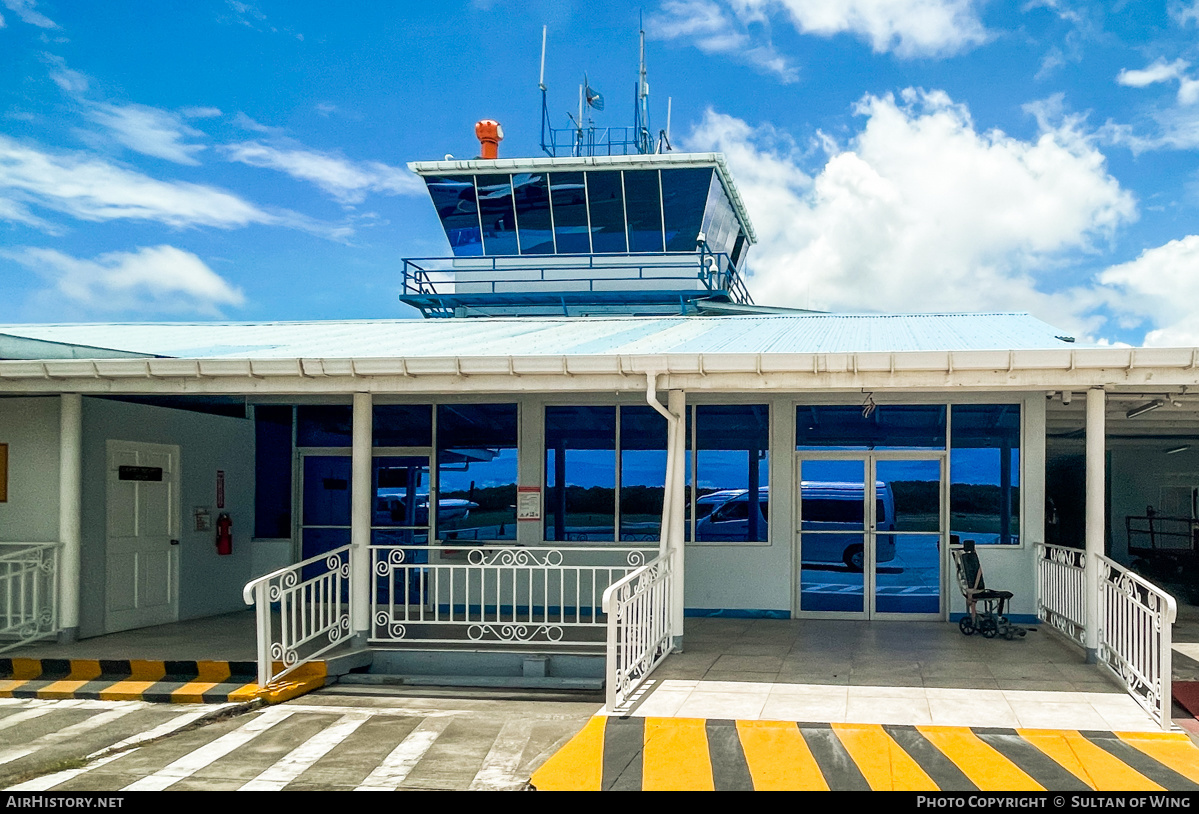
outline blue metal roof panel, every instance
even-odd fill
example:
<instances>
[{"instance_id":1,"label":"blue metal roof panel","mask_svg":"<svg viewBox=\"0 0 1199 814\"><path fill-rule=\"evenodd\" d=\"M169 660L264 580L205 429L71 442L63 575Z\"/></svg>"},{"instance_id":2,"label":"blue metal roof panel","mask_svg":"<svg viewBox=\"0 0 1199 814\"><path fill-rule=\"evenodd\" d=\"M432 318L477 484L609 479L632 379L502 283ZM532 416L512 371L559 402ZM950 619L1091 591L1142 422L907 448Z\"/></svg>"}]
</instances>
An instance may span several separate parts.
<instances>
[{"instance_id":1,"label":"blue metal roof panel","mask_svg":"<svg viewBox=\"0 0 1199 814\"><path fill-rule=\"evenodd\" d=\"M47 341L180 358L365 358L708 353L839 353L1063 348L1060 331L1026 313L957 314L875 315L827 314L696 317L498 318L236 323L172 323L0 325L0 333Z\"/></svg>"}]
</instances>

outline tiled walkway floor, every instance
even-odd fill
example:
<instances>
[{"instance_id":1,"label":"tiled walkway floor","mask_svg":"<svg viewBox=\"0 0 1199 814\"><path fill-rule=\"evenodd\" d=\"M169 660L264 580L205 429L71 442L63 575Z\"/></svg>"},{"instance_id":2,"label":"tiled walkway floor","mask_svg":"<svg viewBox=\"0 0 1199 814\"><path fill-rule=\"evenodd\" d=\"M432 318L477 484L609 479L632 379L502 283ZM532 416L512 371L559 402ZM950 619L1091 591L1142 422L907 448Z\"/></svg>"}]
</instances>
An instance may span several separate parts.
<instances>
[{"instance_id":1,"label":"tiled walkway floor","mask_svg":"<svg viewBox=\"0 0 1199 814\"><path fill-rule=\"evenodd\" d=\"M1085 664L1082 653L1042 628L1012 641L961 635L955 625L939 622L878 622L696 618L686 620L686 652L670 656L653 674L648 688L630 714L635 716L804 721L810 722L1139 731L1157 731L1159 727L1128 695L1095 666Z\"/></svg>"}]
</instances>

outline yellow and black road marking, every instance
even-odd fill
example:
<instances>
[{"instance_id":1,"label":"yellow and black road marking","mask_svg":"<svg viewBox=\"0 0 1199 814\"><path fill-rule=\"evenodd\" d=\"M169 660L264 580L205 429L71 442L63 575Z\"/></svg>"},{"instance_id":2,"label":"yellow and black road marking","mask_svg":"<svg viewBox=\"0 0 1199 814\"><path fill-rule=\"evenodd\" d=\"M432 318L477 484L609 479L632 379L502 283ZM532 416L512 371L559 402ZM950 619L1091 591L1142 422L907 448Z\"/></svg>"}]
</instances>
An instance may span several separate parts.
<instances>
[{"instance_id":1,"label":"yellow and black road marking","mask_svg":"<svg viewBox=\"0 0 1199 814\"><path fill-rule=\"evenodd\" d=\"M532 785L539 790L704 790L1089 791L1199 791L1199 748L1184 734L852 724L814 724L772 721L746 721L667 718L613 718L597 716L533 775Z\"/></svg>"},{"instance_id":2,"label":"yellow and black road marking","mask_svg":"<svg viewBox=\"0 0 1199 814\"><path fill-rule=\"evenodd\" d=\"M256 682L256 666L253 662L60 659L17 659L0 659L0 697L50 699L137 700L162 703L222 703L230 701L246 702L260 698L272 703L287 700L325 685L325 665L319 662L307 665L289 680L260 689Z\"/></svg>"}]
</instances>

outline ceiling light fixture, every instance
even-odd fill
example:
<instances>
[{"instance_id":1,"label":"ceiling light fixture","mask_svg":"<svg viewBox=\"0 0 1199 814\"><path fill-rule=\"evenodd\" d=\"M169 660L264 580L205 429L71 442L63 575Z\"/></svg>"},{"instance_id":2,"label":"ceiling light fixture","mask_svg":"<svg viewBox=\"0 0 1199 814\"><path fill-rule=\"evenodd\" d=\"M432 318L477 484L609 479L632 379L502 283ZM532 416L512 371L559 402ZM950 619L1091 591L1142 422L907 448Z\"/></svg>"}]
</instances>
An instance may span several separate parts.
<instances>
[{"instance_id":1,"label":"ceiling light fixture","mask_svg":"<svg viewBox=\"0 0 1199 814\"><path fill-rule=\"evenodd\" d=\"M1134 407L1130 409L1126 412L1126 418L1131 419L1160 408L1166 403L1161 399L1157 399Z\"/></svg>"},{"instance_id":2,"label":"ceiling light fixture","mask_svg":"<svg viewBox=\"0 0 1199 814\"><path fill-rule=\"evenodd\" d=\"M1168 455L1180 453L1186 451L1190 449L1190 445L1182 445L1166 450L1163 453Z\"/></svg>"}]
</instances>

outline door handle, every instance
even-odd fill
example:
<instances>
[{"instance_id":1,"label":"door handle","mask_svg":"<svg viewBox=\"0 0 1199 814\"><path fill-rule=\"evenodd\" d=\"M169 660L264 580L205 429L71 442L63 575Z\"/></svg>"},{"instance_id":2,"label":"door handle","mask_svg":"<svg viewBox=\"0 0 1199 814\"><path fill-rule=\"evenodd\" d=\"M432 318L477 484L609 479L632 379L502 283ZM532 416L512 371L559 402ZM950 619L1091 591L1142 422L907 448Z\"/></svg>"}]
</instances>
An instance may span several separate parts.
<instances>
[{"instance_id":1,"label":"door handle","mask_svg":"<svg viewBox=\"0 0 1199 814\"><path fill-rule=\"evenodd\" d=\"M170 541L170 545L174 546L178 546L181 542L177 539L171 539Z\"/></svg>"}]
</instances>

